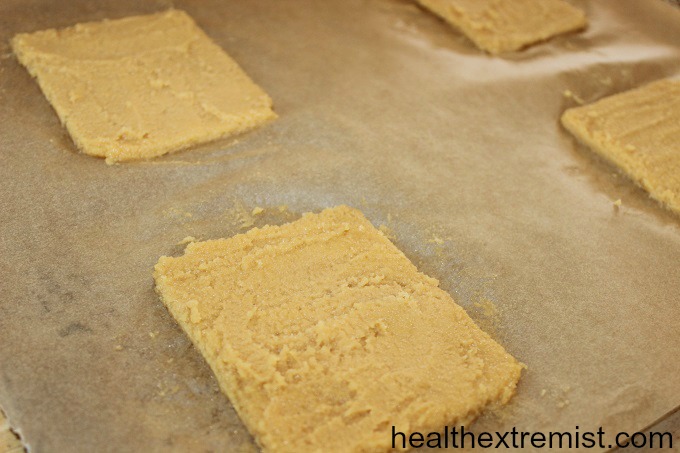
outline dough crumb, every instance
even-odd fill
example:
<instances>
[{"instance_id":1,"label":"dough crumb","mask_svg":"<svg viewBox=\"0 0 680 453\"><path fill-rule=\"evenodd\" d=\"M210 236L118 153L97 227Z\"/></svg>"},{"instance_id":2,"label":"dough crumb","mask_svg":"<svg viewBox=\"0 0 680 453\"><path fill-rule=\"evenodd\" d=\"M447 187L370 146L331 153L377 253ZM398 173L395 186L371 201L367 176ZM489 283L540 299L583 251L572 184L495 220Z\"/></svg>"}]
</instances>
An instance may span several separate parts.
<instances>
[{"instance_id":1,"label":"dough crumb","mask_svg":"<svg viewBox=\"0 0 680 453\"><path fill-rule=\"evenodd\" d=\"M378 229L389 239L391 240L395 240L397 238L396 237L392 229L387 226L383 224L381 224Z\"/></svg>"},{"instance_id":2,"label":"dough crumb","mask_svg":"<svg viewBox=\"0 0 680 453\"><path fill-rule=\"evenodd\" d=\"M482 298L473 303L470 312L473 317L480 327L487 332L493 335L500 324L500 315L498 307L488 298Z\"/></svg>"},{"instance_id":3,"label":"dough crumb","mask_svg":"<svg viewBox=\"0 0 680 453\"><path fill-rule=\"evenodd\" d=\"M573 99L577 104L582 105L586 102L580 97L574 93L572 91L567 89L563 93L564 97L571 99Z\"/></svg>"},{"instance_id":4,"label":"dough crumb","mask_svg":"<svg viewBox=\"0 0 680 453\"><path fill-rule=\"evenodd\" d=\"M252 211L252 215L255 216L260 214L264 212L264 209L260 207L255 207Z\"/></svg>"},{"instance_id":5,"label":"dough crumb","mask_svg":"<svg viewBox=\"0 0 680 453\"><path fill-rule=\"evenodd\" d=\"M177 245L181 245L190 244L188 243L196 242L197 240L195 237L191 236L187 236L177 243Z\"/></svg>"},{"instance_id":6,"label":"dough crumb","mask_svg":"<svg viewBox=\"0 0 680 453\"><path fill-rule=\"evenodd\" d=\"M488 318L494 317L498 315L498 311L496 306L490 299L484 298L474 303L474 306L480 309L482 315Z\"/></svg>"},{"instance_id":7,"label":"dough crumb","mask_svg":"<svg viewBox=\"0 0 680 453\"><path fill-rule=\"evenodd\" d=\"M163 211L164 216L178 219L179 218L190 218L194 215L192 213L173 207L172 207Z\"/></svg>"},{"instance_id":8,"label":"dough crumb","mask_svg":"<svg viewBox=\"0 0 680 453\"><path fill-rule=\"evenodd\" d=\"M255 223L255 216L253 213L253 209L248 209L244 206L242 202L238 201L234 201L233 207L226 209L224 215L229 218L232 224L236 226L240 229L244 229L251 228Z\"/></svg>"},{"instance_id":9,"label":"dough crumb","mask_svg":"<svg viewBox=\"0 0 680 453\"><path fill-rule=\"evenodd\" d=\"M427 242L429 243L441 245L442 244L444 244L445 240L440 237L436 234L433 233L431 237Z\"/></svg>"},{"instance_id":10,"label":"dough crumb","mask_svg":"<svg viewBox=\"0 0 680 453\"><path fill-rule=\"evenodd\" d=\"M613 82L611 77L610 76L607 76L599 78L599 80L603 85L608 86L612 86Z\"/></svg>"}]
</instances>

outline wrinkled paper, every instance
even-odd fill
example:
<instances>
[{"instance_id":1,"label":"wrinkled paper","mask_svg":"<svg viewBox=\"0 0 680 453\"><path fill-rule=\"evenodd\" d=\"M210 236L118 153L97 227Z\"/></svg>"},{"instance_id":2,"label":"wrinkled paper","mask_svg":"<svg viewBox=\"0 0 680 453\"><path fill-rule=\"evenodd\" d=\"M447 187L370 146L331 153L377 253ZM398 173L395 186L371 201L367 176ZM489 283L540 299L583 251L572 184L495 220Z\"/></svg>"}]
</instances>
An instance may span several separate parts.
<instances>
[{"instance_id":1,"label":"wrinkled paper","mask_svg":"<svg viewBox=\"0 0 680 453\"><path fill-rule=\"evenodd\" d=\"M559 115L567 108L665 77L680 76L680 10L665 2L632 0L572 1L586 11L591 25L585 32L562 36L520 52L497 57L487 56L442 21L406 0L292 1L84 1L10 0L0 3L0 251L0 405L33 451L256 451L252 440L205 364L153 292L152 267L160 256L181 254L185 236L201 239L228 237L256 226L293 220L302 213L344 203L360 209L423 271L436 279L473 318L527 367L511 405L480 418L475 430L593 430L602 425L608 432L644 429L680 405L680 221L574 139L559 126ZM173 6L184 10L272 96L280 119L250 133L146 162L113 165L78 152L36 83L10 53L9 39L16 33L158 11Z\"/></svg>"}]
</instances>

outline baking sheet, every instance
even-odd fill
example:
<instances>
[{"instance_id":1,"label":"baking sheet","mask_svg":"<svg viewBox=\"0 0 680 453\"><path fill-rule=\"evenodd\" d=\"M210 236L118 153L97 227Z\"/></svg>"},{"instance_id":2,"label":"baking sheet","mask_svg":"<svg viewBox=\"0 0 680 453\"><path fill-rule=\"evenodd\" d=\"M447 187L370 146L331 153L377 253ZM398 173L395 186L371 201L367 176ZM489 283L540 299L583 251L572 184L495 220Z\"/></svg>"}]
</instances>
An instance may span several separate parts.
<instances>
[{"instance_id":1,"label":"baking sheet","mask_svg":"<svg viewBox=\"0 0 680 453\"><path fill-rule=\"evenodd\" d=\"M251 439L203 362L153 292L151 269L160 255L181 253L183 237L214 238L229 236L255 225L286 222L304 213L343 203L362 209L371 221L390 230L395 242L423 271L436 278L472 316L528 368L510 407L480 419L475 429L570 430L603 427L610 431L642 429L680 405L680 265L680 221L573 140L557 123L560 113L579 99L587 102L664 77L680 75L680 12L668 3L651 0L573 1L589 15L589 30L499 58L487 57L440 20L404 0L175 1L273 97L280 119L257 131L148 162L108 166L101 160L78 154L37 85L11 55L7 41L16 33L156 11L172 6L170 2L6 0L0 4L0 273L0 404L33 451L159 451L178 450L256 451ZM248 214L256 205L266 209L259 217Z\"/></svg>"}]
</instances>

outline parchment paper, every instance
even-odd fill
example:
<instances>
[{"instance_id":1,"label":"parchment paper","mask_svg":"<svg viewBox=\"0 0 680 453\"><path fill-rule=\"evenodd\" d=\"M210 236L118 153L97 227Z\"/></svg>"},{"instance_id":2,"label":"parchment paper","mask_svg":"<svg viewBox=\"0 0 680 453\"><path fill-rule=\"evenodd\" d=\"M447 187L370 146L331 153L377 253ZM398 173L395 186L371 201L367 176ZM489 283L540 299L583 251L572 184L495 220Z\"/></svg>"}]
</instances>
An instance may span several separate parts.
<instances>
[{"instance_id":1,"label":"parchment paper","mask_svg":"<svg viewBox=\"0 0 680 453\"><path fill-rule=\"evenodd\" d=\"M680 11L665 2L652 0L573 0L590 18L589 30L499 58L487 57L440 20L404 0L175 1L174 6L184 9L273 97L280 119L255 132L144 163L108 166L101 160L79 154L36 84L10 53L8 41L15 33L163 10L169 2L6 0L0 3L0 257L0 404L33 451L250 451L252 440L203 362L153 292L151 270L160 255L181 253L180 240L190 235L200 239L227 237L256 225L287 222L304 212L344 203L362 209L376 225L384 224L396 243L423 271L436 278L473 317L527 367L514 402L504 410L480 419L475 429L571 430L579 429L637 430L648 426L680 405L680 221L579 145L558 125L559 114L579 100L587 102L664 77L680 75ZM266 209L259 217L248 214L256 205Z\"/></svg>"}]
</instances>

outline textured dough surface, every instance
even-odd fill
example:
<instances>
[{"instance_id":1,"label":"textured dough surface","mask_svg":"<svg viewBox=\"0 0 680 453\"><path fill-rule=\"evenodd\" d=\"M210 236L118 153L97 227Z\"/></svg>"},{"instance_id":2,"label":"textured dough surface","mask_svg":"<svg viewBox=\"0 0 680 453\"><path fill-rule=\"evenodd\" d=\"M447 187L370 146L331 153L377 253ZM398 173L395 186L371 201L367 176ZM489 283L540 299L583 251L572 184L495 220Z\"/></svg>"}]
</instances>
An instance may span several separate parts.
<instances>
[{"instance_id":1,"label":"textured dough surface","mask_svg":"<svg viewBox=\"0 0 680 453\"><path fill-rule=\"evenodd\" d=\"M25 451L22 443L12 431L8 422L1 409L0 411L0 453L21 453Z\"/></svg>"},{"instance_id":2,"label":"textured dough surface","mask_svg":"<svg viewBox=\"0 0 680 453\"><path fill-rule=\"evenodd\" d=\"M304 215L300 220L281 226L269 226L225 239L188 244L183 257L161 257L155 268L156 288L166 306L209 363L222 388L261 447L270 452L316 452L385 451L391 447L391 425L400 430L440 430L444 425L470 423L488 404L504 404L513 396L522 366L499 345L475 325L468 315L439 287L437 281L417 271L414 265L358 211L344 206Z\"/></svg>"},{"instance_id":3,"label":"textured dough surface","mask_svg":"<svg viewBox=\"0 0 680 453\"><path fill-rule=\"evenodd\" d=\"M12 40L12 47L19 60L37 80L42 90L80 150L87 154L106 158L110 162L149 158L244 131L275 117L270 97L251 80L233 60L202 31L186 13L178 10L169 10L158 14L82 24L60 30L51 29L27 34L18 34Z\"/></svg>"},{"instance_id":4,"label":"textured dough surface","mask_svg":"<svg viewBox=\"0 0 680 453\"><path fill-rule=\"evenodd\" d=\"M581 141L603 157L618 167L655 199L680 215L680 80L661 80L636 89L608 97L589 105L568 109L561 118L562 124Z\"/></svg>"},{"instance_id":5,"label":"textured dough surface","mask_svg":"<svg viewBox=\"0 0 680 453\"><path fill-rule=\"evenodd\" d=\"M493 54L517 50L560 34L581 29L587 25L586 17L582 11L561 0L418 0L419 3L436 14L461 31L481 49Z\"/></svg>"}]
</instances>

